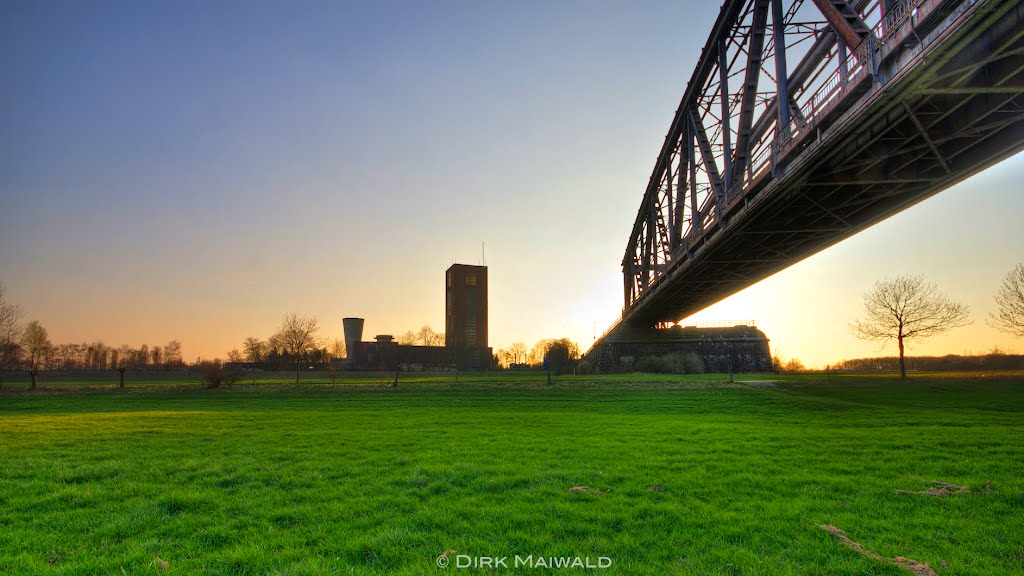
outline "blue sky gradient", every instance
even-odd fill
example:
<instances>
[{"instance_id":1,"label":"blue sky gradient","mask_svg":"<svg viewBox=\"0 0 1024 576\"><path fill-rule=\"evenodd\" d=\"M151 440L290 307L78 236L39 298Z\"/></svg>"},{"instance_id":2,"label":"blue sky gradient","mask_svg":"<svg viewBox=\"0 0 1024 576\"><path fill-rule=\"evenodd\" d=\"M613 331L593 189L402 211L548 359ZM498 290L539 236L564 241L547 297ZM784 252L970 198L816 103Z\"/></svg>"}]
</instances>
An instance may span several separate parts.
<instances>
[{"instance_id":1,"label":"blue sky gradient","mask_svg":"<svg viewBox=\"0 0 1024 576\"><path fill-rule=\"evenodd\" d=\"M443 330L443 271L454 261L478 263L483 242L491 270L491 343L496 347L565 335L584 346L616 316L622 301L619 260L666 129L719 8L715 3L651 2L486 3L465 1L413 2L61 2L0 3L0 277L15 300L59 342L101 339L111 345L184 341L186 356L223 356L249 335L268 337L286 312L317 314L327 336L340 337L342 316L364 316L371 333L399 333L427 324ZM983 325L998 279L1024 256L1019 220L1024 162L1018 157L701 314L699 318L756 319L781 351L816 365L878 351L847 334L862 292L885 275L919 271L976 307L976 326L937 340L923 352L1020 346Z\"/></svg>"}]
</instances>

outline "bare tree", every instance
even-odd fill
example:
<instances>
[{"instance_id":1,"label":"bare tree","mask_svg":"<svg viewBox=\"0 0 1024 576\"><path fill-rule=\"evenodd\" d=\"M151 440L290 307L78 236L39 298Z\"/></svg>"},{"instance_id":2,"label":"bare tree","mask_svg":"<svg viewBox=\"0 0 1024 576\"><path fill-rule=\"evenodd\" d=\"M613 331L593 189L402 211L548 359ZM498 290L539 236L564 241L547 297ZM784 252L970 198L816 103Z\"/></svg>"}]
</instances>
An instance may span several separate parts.
<instances>
[{"instance_id":1,"label":"bare tree","mask_svg":"<svg viewBox=\"0 0 1024 576\"><path fill-rule=\"evenodd\" d=\"M183 361L182 350L182 345L180 341L176 340L172 340L165 345L163 352L165 365L170 366L177 367L181 365Z\"/></svg>"},{"instance_id":2,"label":"bare tree","mask_svg":"<svg viewBox=\"0 0 1024 576\"><path fill-rule=\"evenodd\" d=\"M909 340L920 341L955 328L969 325L969 307L951 299L937 289L935 284L927 282L923 276L899 276L893 279L876 282L872 290L865 294L863 305L866 318L851 325L852 332L859 338L884 342L895 339L898 343L901 377L906 380L905 342Z\"/></svg>"},{"instance_id":3,"label":"bare tree","mask_svg":"<svg viewBox=\"0 0 1024 576\"><path fill-rule=\"evenodd\" d=\"M424 325L417 331L409 330L398 336L396 340L400 345L423 346L445 346L445 338L444 334L438 333L428 325Z\"/></svg>"},{"instance_id":4,"label":"bare tree","mask_svg":"<svg viewBox=\"0 0 1024 576\"><path fill-rule=\"evenodd\" d=\"M512 362L518 364L524 363L527 357L528 349L526 344L522 342L514 342L509 348L509 352L512 357Z\"/></svg>"},{"instance_id":5,"label":"bare tree","mask_svg":"<svg viewBox=\"0 0 1024 576\"><path fill-rule=\"evenodd\" d=\"M38 367L40 361L43 357L47 348L51 346L48 336L47 330L37 321L31 321L25 328L22 334L21 343L28 355L29 364L33 368Z\"/></svg>"},{"instance_id":6,"label":"bare tree","mask_svg":"<svg viewBox=\"0 0 1024 576\"><path fill-rule=\"evenodd\" d=\"M329 353L325 368L328 374L331 378L331 385L334 386L338 375L340 363L336 361L346 357L346 351L344 341L336 338L332 340L328 349Z\"/></svg>"},{"instance_id":7,"label":"bare tree","mask_svg":"<svg viewBox=\"0 0 1024 576\"><path fill-rule=\"evenodd\" d=\"M247 337L243 343L243 350L249 362L258 363L265 361L268 351L268 344L256 337Z\"/></svg>"},{"instance_id":8,"label":"bare tree","mask_svg":"<svg viewBox=\"0 0 1024 576\"><path fill-rule=\"evenodd\" d=\"M233 363L240 363L245 362L241 352L237 349L232 349L228 354L228 362Z\"/></svg>"},{"instance_id":9,"label":"bare tree","mask_svg":"<svg viewBox=\"0 0 1024 576\"><path fill-rule=\"evenodd\" d=\"M499 367L506 369L513 363L513 359L512 355L509 350L503 349L499 349L495 354Z\"/></svg>"},{"instance_id":10,"label":"bare tree","mask_svg":"<svg viewBox=\"0 0 1024 576\"><path fill-rule=\"evenodd\" d=\"M107 346L101 341L96 341L92 343L83 343L79 345L71 345L75 363L82 368L89 370L103 370L107 368L108 364L108 359L113 349Z\"/></svg>"},{"instance_id":11,"label":"bare tree","mask_svg":"<svg viewBox=\"0 0 1024 576\"><path fill-rule=\"evenodd\" d=\"M119 374L119 388L125 388L125 375L132 361L132 355L133 351L131 347L127 345L123 345L117 348L116 355L117 360L115 367Z\"/></svg>"},{"instance_id":12,"label":"bare tree","mask_svg":"<svg viewBox=\"0 0 1024 576\"><path fill-rule=\"evenodd\" d=\"M6 302L6 286L0 281L0 343L5 342L12 342L17 340L21 333L20 324L25 313L20 305L13 304Z\"/></svg>"},{"instance_id":13,"label":"bare tree","mask_svg":"<svg viewBox=\"0 0 1024 576\"><path fill-rule=\"evenodd\" d=\"M13 304L6 302L6 287L0 281L0 386L2 386L2 371L13 367L20 355L21 350L19 342L22 331L21 321L25 313L20 305Z\"/></svg>"},{"instance_id":14,"label":"bare tree","mask_svg":"<svg viewBox=\"0 0 1024 576\"><path fill-rule=\"evenodd\" d=\"M550 345L553 341L553 339L541 339L533 346L525 357L528 364L535 366L539 366L543 364L544 358Z\"/></svg>"},{"instance_id":15,"label":"bare tree","mask_svg":"<svg viewBox=\"0 0 1024 576\"><path fill-rule=\"evenodd\" d=\"M274 337L286 353L294 359L296 371L296 384L299 384L299 369L301 361L318 346L319 341L317 335L319 328L319 320L315 317L296 314L286 314L277 333Z\"/></svg>"},{"instance_id":16,"label":"bare tree","mask_svg":"<svg viewBox=\"0 0 1024 576\"><path fill-rule=\"evenodd\" d=\"M125 344L118 347L119 358L118 369L124 368L127 369L134 361L134 350L128 345Z\"/></svg>"},{"instance_id":17,"label":"bare tree","mask_svg":"<svg viewBox=\"0 0 1024 576\"><path fill-rule=\"evenodd\" d=\"M345 358L347 352L345 343L343 339L334 338L330 343L329 348L330 357L336 359Z\"/></svg>"},{"instance_id":18,"label":"bare tree","mask_svg":"<svg viewBox=\"0 0 1024 576\"><path fill-rule=\"evenodd\" d=\"M29 362L29 370L31 378L31 388L35 390L38 372L40 365L44 360L47 352L52 346L48 338L48 334L45 328L37 321L31 321L25 328L22 334L21 343L27 353Z\"/></svg>"},{"instance_id":19,"label":"bare tree","mask_svg":"<svg viewBox=\"0 0 1024 576\"><path fill-rule=\"evenodd\" d=\"M423 346L443 346L445 342L445 338L443 334L438 333L432 329L429 325L424 325L416 334L416 338L419 344Z\"/></svg>"},{"instance_id":20,"label":"bare tree","mask_svg":"<svg viewBox=\"0 0 1024 576\"><path fill-rule=\"evenodd\" d=\"M1024 337L1024 263L1020 263L1011 270L1004 278L995 298L998 309L995 314L991 314L987 322L992 326L1016 337Z\"/></svg>"}]
</instances>

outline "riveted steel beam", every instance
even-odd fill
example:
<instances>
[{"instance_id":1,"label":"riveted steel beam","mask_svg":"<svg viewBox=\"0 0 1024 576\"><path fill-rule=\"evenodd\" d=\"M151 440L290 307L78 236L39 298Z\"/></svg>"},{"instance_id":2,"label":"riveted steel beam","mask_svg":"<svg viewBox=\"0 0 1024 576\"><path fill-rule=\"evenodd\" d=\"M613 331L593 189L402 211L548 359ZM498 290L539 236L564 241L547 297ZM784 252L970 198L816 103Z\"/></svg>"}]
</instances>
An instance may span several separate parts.
<instances>
[{"instance_id":1,"label":"riveted steel beam","mask_svg":"<svg viewBox=\"0 0 1024 576\"><path fill-rule=\"evenodd\" d=\"M753 9L752 22L747 50L747 57L740 101L740 111L736 147L736 159L733 164L731 182L740 182L750 160L750 149L752 130L752 124L763 57L764 42L767 25L767 18L770 6L770 0L756 0Z\"/></svg>"}]
</instances>

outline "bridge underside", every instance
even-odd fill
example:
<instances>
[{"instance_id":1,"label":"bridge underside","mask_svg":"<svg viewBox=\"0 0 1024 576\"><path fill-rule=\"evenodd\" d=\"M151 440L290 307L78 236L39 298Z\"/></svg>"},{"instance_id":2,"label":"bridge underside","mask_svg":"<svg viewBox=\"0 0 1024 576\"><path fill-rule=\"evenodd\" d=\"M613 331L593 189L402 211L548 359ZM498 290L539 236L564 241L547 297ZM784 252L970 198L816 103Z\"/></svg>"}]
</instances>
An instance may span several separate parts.
<instances>
[{"instance_id":1,"label":"bridge underside","mask_svg":"<svg viewBox=\"0 0 1024 576\"><path fill-rule=\"evenodd\" d=\"M1020 1L961 2L933 12L929 33L913 29L878 46L876 72L850 84L844 97L828 113L812 118L788 139L775 141L770 168L718 198L716 222L692 232L656 267L657 277L639 285L630 299L628 262L623 261L627 282L627 304L621 320L591 350L623 333L639 334L694 313L971 176L1024 149L1024 6Z\"/></svg>"}]
</instances>

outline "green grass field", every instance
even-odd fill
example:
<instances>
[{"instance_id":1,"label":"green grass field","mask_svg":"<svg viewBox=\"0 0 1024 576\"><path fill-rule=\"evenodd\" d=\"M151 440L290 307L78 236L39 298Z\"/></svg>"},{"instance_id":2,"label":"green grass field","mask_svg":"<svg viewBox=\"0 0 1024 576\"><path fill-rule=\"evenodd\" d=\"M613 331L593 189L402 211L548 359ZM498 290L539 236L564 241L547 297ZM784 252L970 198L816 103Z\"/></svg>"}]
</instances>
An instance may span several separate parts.
<instances>
[{"instance_id":1,"label":"green grass field","mask_svg":"<svg viewBox=\"0 0 1024 576\"><path fill-rule=\"evenodd\" d=\"M910 574L897 564L861 556L818 525L831 524L883 558L901 556L926 563L942 575L1024 573L1024 379L1021 375L940 377L920 375L907 384L884 377L784 377L778 389L755 389L714 377L635 376L560 378L549 388L537 376L514 374L405 381L397 388L379 387L374 379L344 381L343 387L249 385L217 390L141 388L82 392L0 393L0 574L582 574L583 569L458 569L458 557L609 557L612 567L585 571L600 574ZM969 487L971 491L938 496L895 492L927 490L935 480ZM441 569L436 558L447 552L452 564Z\"/></svg>"}]
</instances>

